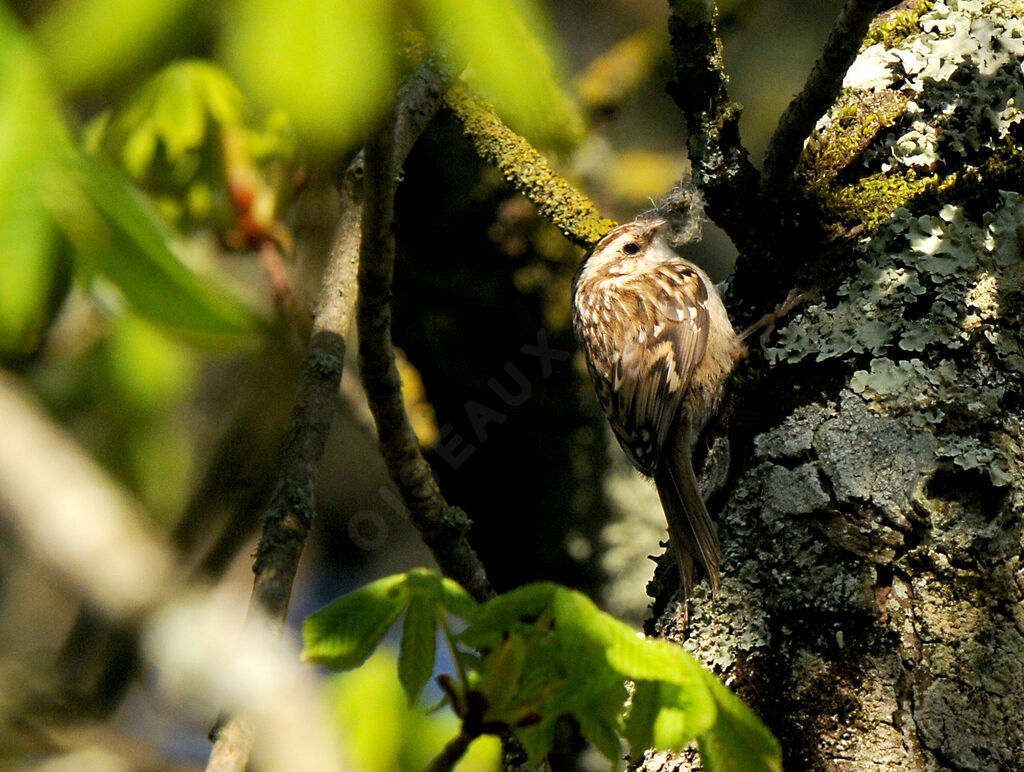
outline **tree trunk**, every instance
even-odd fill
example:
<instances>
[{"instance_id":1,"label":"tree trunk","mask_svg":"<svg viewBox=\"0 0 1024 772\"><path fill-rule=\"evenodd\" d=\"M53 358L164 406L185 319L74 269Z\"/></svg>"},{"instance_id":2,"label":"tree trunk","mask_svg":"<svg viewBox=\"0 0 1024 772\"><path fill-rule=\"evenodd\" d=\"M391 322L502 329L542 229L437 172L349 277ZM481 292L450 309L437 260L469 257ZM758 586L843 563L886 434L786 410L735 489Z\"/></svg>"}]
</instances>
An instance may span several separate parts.
<instances>
[{"instance_id":1,"label":"tree trunk","mask_svg":"<svg viewBox=\"0 0 1024 772\"><path fill-rule=\"evenodd\" d=\"M732 471L725 487L711 498L725 553L722 589L713 599L705 583L696 593L687 625L675 602L677 585L667 560L650 588L659 615L650 629L680 641L725 678L780 737L788 770L1019 770L1024 768L1024 572L1021 562L1024 507L1024 357L1020 343L1024 313L1024 167L1022 146L1024 26L1009 3L951 2L901 9L878 24L847 78L847 89L807 143L799 171L802 187L831 241L815 253L793 255L792 276L799 264L816 277L824 299L794 315L775 335L764 357L756 350L736 378L737 406L728 431ZM642 769L690 769L690 760L659 755L642 762Z\"/></svg>"}]
</instances>

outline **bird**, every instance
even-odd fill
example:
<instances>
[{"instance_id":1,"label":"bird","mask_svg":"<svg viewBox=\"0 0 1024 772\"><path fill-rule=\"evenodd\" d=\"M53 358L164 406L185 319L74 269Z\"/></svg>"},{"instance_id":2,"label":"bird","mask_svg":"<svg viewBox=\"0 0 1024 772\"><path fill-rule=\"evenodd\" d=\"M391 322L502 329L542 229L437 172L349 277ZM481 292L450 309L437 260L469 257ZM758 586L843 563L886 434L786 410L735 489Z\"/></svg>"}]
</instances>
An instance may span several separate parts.
<instances>
[{"instance_id":1,"label":"bird","mask_svg":"<svg viewBox=\"0 0 1024 772\"><path fill-rule=\"evenodd\" d=\"M678 255L672 243L693 238L695 212L699 212L699 201L693 201L682 229L677 221L653 211L612 229L584 256L572 284L572 324L599 401L622 450L635 468L655 482L678 562L685 598L689 598L700 568L709 578L714 591L719 587L722 554L716 530L700 491L692 463L692 449L703 427L719 406L729 374L745 351L742 337L735 332L718 290L702 268Z\"/></svg>"}]
</instances>

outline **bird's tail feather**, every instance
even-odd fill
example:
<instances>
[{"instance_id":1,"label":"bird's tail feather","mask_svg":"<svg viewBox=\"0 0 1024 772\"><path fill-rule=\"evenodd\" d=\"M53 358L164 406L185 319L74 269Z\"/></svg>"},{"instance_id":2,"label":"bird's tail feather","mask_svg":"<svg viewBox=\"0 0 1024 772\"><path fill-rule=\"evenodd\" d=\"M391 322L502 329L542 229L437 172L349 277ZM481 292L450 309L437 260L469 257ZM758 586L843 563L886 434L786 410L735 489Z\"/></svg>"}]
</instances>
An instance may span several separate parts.
<instances>
[{"instance_id":1,"label":"bird's tail feather","mask_svg":"<svg viewBox=\"0 0 1024 772\"><path fill-rule=\"evenodd\" d=\"M696 567L700 567L709 577L714 590L718 589L722 556L715 527L701 495L693 469L690 456L689 443L685 441L675 441L663 456L655 472L655 482L667 520L670 538L677 555L685 596L689 596L696 578Z\"/></svg>"}]
</instances>

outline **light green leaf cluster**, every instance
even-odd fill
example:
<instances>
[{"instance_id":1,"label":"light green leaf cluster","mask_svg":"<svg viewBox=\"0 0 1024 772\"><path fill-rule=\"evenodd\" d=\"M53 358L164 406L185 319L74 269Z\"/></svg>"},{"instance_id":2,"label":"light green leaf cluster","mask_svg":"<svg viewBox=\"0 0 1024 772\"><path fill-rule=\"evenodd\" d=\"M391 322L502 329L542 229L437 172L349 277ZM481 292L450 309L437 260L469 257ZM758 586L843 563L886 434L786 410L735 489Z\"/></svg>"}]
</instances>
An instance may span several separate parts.
<instances>
[{"instance_id":1,"label":"light green leaf cluster","mask_svg":"<svg viewBox=\"0 0 1024 772\"><path fill-rule=\"evenodd\" d=\"M636 753L650 747L681 749L696 739L708 770L781 770L778 744L754 715L684 650L667 642L647 639L599 609L584 595L552 583L531 584L476 606L457 585L423 570L379 580L342 598L306 620L304 659L337 668L355 667L367 657L403 609L407 609L398 671L410 701L419 694L433 668L435 627L445 610L469 622L457 640L476 651L474 656L453 647L466 680L454 701L486 706L477 720L485 726L511 727L535 763L552 750L556 723L561 716L573 715L586 738L611 760L621 757L624 738ZM470 692L483 699L466 700Z\"/></svg>"},{"instance_id":2,"label":"light green leaf cluster","mask_svg":"<svg viewBox=\"0 0 1024 772\"><path fill-rule=\"evenodd\" d=\"M399 662L399 676L411 705L417 700L434 668L438 624L445 624L444 615L448 614L467 619L477 614L477 603L456 583L424 568L384 578L340 598L307 619L303 627L303 660L342 670L357 667L367 659L402 612L406 612Z\"/></svg>"},{"instance_id":3,"label":"light green leaf cluster","mask_svg":"<svg viewBox=\"0 0 1024 772\"><path fill-rule=\"evenodd\" d=\"M143 83L121 108L100 114L86 129L86 144L89 151L105 153L154 199L164 217L184 231L207 226L222 234L247 217L266 230L278 215L279 199L293 185L295 144L292 130L282 112L273 113L262 126L254 120L254 112L242 92L221 67L204 59L186 59L169 64Z\"/></svg>"},{"instance_id":4,"label":"light green leaf cluster","mask_svg":"<svg viewBox=\"0 0 1024 772\"><path fill-rule=\"evenodd\" d=\"M137 313L170 329L205 340L246 335L258 327L257 317L229 293L189 269L174 251L160 221L119 172L103 162L80 152L74 145L57 106L58 100L37 47L6 9L0 6L0 253L4 258L4 269L0 274L0 356L13 357L25 355L37 348L41 335L67 290L68 262L87 280L100 276Z\"/></svg>"},{"instance_id":5,"label":"light green leaf cluster","mask_svg":"<svg viewBox=\"0 0 1024 772\"><path fill-rule=\"evenodd\" d=\"M179 178L186 175L179 166L187 157L200 149L211 131L211 123L224 127L239 127L248 109L245 99L237 87L223 71L214 64L200 60L188 60L173 63L160 71L142 85L112 119L107 113L93 131L92 143L109 149L122 167L135 179L142 179L148 174L161 151Z\"/></svg>"},{"instance_id":6,"label":"light green leaf cluster","mask_svg":"<svg viewBox=\"0 0 1024 772\"><path fill-rule=\"evenodd\" d=\"M334 723L343 738L348 772L394 772L398 770L423 770L459 730L457 718L448 710L429 712L409 707L405 693L396 678L396 658L389 646L381 646L359 669L333 675L326 686ZM486 736L474 741L456 768L460 772L495 772L501 768L501 746L499 738Z\"/></svg>"}]
</instances>

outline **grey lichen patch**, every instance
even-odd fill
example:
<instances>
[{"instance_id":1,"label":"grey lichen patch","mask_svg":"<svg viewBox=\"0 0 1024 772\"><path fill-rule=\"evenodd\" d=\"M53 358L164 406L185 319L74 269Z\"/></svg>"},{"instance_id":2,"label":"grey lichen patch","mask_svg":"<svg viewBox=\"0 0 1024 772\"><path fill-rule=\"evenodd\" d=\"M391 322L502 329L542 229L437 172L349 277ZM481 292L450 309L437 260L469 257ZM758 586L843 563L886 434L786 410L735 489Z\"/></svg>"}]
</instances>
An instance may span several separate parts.
<instances>
[{"instance_id":1,"label":"grey lichen patch","mask_svg":"<svg viewBox=\"0 0 1024 772\"><path fill-rule=\"evenodd\" d=\"M826 509L831 501L822 485L817 464L805 463L792 470L779 466L771 467L766 485L766 495L763 500L762 516L771 529L777 533L784 532L791 516L806 515Z\"/></svg>"},{"instance_id":2,"label":"grey lichen patch","mask_svg":"<svg viewBox=\"0 0 1024 772\"><path fill-rule=\"evenodd\" d=\"M813 434L824 418L825 408L815 403L797 408L780 426L770 429L754 438L755 454L762 458L785 459L799 459L812 450Z\"/></svg>"},{"instance_id":3,"label":"grey lichen patch","mask_svg":"<svg viewBox=\"0 0 1024 772\"><path fill-rule=\"evenodd\" d=\"M884 223L896 210L927 193L935 201L956 186L958 176L983 168L994 154L1014 145L1011 132L1024 120L1024 75L1019 64L1024 52L1024 24L1013 1L949 0L901 18L898 35L888 36L863 49L844 79L845 94L819 123L807 144L800 169L809 189L839 219L852 219L872 229Z\"/></svg>"},{"instance_id":4,"label":"grey lichen patch","mask_svg":"<svg viewBox=\"0 0 1024 772\"><path fill-rule=\"evenodd\" d=\"M779 331L777 344L767 351L771 361L797 362L812 356L818 361L852 354L918 352L961 348L979 330L991 331L1000 359L1021 358L1017 345L1001 333L998 325L1004 301L999 280L1005 275L1014 276L1022 269L1018 234L1024 230L1024 197L1015 192L1003 191L1000 207L986 216L980 225L966 219L962 208L946 204L934 215L913 216L904 208L896 213L888 227L858 248L858 272L839 286L834 306L823 303L810 306Z\"/></svg>"},{"instance_id":5,"label":"grey lichen patch","mask_svg":"<svg viewBox=\"0 0 1024 772\"><path fill-rule=\"evenodd\" d=\"M904 209L897 213L887 229L861 245L857 273L839 286L835 303L812 305L779 332L777 345L767 353L774 362L798 362L811 357L818 361L855 354L873 355L866 367L854 373L849 385L874 412L902 418L911 430L929 429L935 436L934 459L950 462L961 470L981 470L997 488L1008 486L1024 472L1020 457L1021 433L1005 423L1003 407L1010 395L1022 392L1024 366L1019 333L1008 321L1018 319L1021 297L1016 290L1006 291L1003 283L1014 288L1022 269L1020 241L1024 228L1024 196L1003 190L999 207L976 223L968 219L961 208L947 205L934 215L913 216ZM963 372L955 360L961 350L977 356L977 366Z\"/></svg>"},{"instance_id":6,"label":"grey lichen patch","mask_svg":"<svg viewBox=\"0 0 1024 772\"><path fill-rule=\"evenodd\" d=\"M727 684L735 673L737 664L755 659L771 651L772 639L768 617L764 612L764 596L741 579L725 576L720 596L712 598L705 585L699 586L691 605L691 624L705 632L699 636L691 635L683 639L681 629L668 629L661 631L669 638L679 640L686 649L715 671L724 675ZM737 620L744 620L744 624L737 624Z\"/></svg>"},{"instance_id":7,"label":"grey lichen patch","mask_svg":"<svg viewBox=\"0 0 1024 772\"><path fill-rule=\"evenodd\" d=\"M937 443L932 434L907 427L896 418L880 415L868 410L863 401L844 391L837 415L823 424L815 436L815 448L823 472L829 479L837 501L841 504L868 502L885 521L900 529L909 530L914 511L908 492L913 490L920 480L934 471Z\"/></svg>"}]
</instances>

